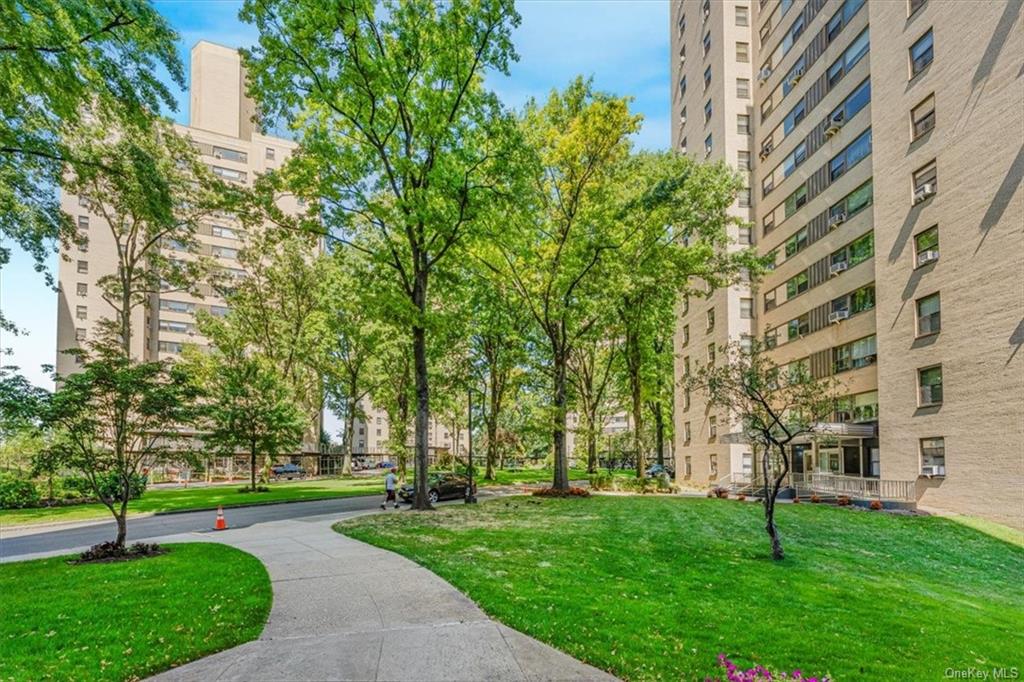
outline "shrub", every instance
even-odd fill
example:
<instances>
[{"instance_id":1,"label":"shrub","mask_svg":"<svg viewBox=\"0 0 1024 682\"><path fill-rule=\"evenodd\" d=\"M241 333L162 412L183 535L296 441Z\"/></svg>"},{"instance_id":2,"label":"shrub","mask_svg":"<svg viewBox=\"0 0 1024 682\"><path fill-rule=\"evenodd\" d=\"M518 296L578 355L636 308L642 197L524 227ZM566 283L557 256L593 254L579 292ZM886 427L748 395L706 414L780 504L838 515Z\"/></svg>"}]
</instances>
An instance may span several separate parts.
<instances>
[{"instance_id":1,"label":"shrub","mask_svg":"<svg viewBox=\"0 0 1024 682\"><path fill-rule=\"evenodd\" d=\"M874 500L869 504L870 509L878 511L883 509L883 503L879 500Z\"/></svg>"},{"instance_id":2,"label":"shrub","mask_svg":"<svg viewBox=\"0 0 1024 682\"><path fill-rule=\"evenodd\" d=\"M613 478L609 472L596 472L588 477L589 484L591 489L600 491L603 490L609 490L612 488Z\"/></svg>"},{"instance_id":3,"label":"shrub","mask_svg":"<svg viewBox=\"0 0 1024 682\"><path fill-rule=\"evenodd\" d=\"M261 493L270 492L270 487L263 485L257 485L255 491L249 486L245 486L238 489L238 493L248 493L252 492Z\"/></svg>"},{"instance_id":4,"label":"shrub","mask_svg":"<svg viewBox=\"0 0 1024 682\"><path fill-rule=\"evenodd\" d=\"M712 498L716 497L714 489L709 489L707 492L706 497L708 498Z\"/></svg>"},{"instance_id":5,"label":"shrub","mask_svg":"<svg viewBox=\"0 0 1024 682\"><path fill-rule=\"evenodd\" d=\"M66 477L62 482L66 499L75 497L92 500L96 498L96 493L88 479L84 477ZM105 474L98 474L97 479L98 485L102 497L109 499L120 499L120 491L121 483L119 475L113 471ZM129 480L129 499L138 499L143 495L148 483L148 477L138 474L133 474Z\"/></svg>"},{"instance_id":6,"label":"shrub","mask_svg":"<svg viewBox=\"0 0 1024 682\"><path fill-rule=\"evenodd\" d=\"M566 490L561 490L554 488L546 488L536 489L532 491L532 496L547 497L589 497L590 493L587 489L578 487L571 487Z\"/></svg>"},{"instance_id":7,"label":"shrub","mask_svg":"<svg viewBox=\"0 0 1024 682\"><path fill-rule=\"evenodd\" d=\"M852 503L850 497L843 495L837 496L836 502L838 506L848 506Z\"/></svg>"},{"instance_id":8,"label":"shrub","mask_svg":"<svg viewBox=\"0 0 1024 682\"><path fill-rule=\"evenodd\" d=\"M795 496L792 501L793 504L800 504L801 502L801 500L797 497Z\"/></svg>"},{"instance_id":9,"label":"shrub","mask_svg":"<svg viewBox=\"0 0 1024 682\"><path fill-rule=\"evenodd\" d=\"M72 562L78 564L85 563L124 560L160 555L166 552L160 545L137 542L129 546L122 546L112 542L104 542L91 547L80 555L78 559Z\"/></svg>"},{"instance_id":10,"label":"shrub","mask_svg":"<svg viewBox=\"0 0 1024 682\"><path fill-rule=\"evenodd\" d=\"M741 493L737 496L737 500L740 501L745 501L746 499L746 495Z\"/></svg>"},{"instance_id":11,"label":"shrub","mask_svg":"<svg viewBox=\"0 0 1024 682\"><path fill-rule=\"evenodd\" d=\"M722 487L715 487L713 490L714 496L720 499L728 499L729 495L729 489Z\"/></svg>"},{"instance_id":12,"label":"shrub","mask_svg":"<svg viewBox=\"0 0 1024 682\"><path fill-rule=\"evenodd\" d=\"M9 509L31 507L39 505L40 495L32 481L20 478L10 474L0 474L0 508Z\"/></svg>"},{"instance_id":13,"label":"shrub","mask_svg":"<svg viewBox=\"0 0 1024 682\"><path fill-rule=\"evenodd\" d=\"M661 472L655 479L658 492L674 492L674 486L671 479L667 473Z\"/></svg>"},{"instance_id":14,"label":"shrub","mask_svg":"<svg viewBox=\"0 0 1024 682\"><path fill-rule=\"evenodd\" d=\"M821 498L817 493L813 493L810 498L811 502L816 504L822 502Z\"/></svg>"}]
</instances>

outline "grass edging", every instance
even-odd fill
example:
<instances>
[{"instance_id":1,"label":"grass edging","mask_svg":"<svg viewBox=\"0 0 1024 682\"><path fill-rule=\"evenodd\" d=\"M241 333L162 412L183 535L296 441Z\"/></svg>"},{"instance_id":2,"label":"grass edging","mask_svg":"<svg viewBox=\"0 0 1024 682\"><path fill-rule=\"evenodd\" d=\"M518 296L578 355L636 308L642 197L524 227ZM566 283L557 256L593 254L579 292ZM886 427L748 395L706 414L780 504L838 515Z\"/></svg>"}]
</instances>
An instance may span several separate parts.
<instances>
[{"instance_id":1,"label":"grass edging","mask_svg":"<svg viewBox=\"0 0 1024 682\"><path fill-rule=\"evenodd\" d=\"M4 656L0 658L0 679L139 679L258 638L269 615L273 597L268 571L259 559L237 548L213 542L167 544L166 554L121 562L76 564L66 563L72 555L0 564L0 641L4 641Z\"/></svg>"}]
</instances>

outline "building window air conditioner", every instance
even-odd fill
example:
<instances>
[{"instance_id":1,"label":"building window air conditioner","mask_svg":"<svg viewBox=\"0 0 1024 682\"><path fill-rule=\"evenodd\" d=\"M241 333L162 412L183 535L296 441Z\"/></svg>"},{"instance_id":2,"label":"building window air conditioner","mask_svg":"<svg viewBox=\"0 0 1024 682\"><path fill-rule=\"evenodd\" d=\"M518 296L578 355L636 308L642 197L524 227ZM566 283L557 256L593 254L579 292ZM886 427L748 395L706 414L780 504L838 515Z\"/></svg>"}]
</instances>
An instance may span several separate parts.
<instances>
[{"instance_id":1,"label":"building window air conditioner","mask_svg":"<svg viewBox=\"0 0 1024 682\"><path fill-rule=\"evenodd\" d=\"M829 323L836 324L848 318L850 314L849 309L841 309L831 312L829 315Z\"/></svg>"},{"instance_id":2,"label":"building window air conditioner","mask_svg":"<svg viewBox=\"0 0 1024 682\"><path fill-rule=\"evenodd\" d=\"M918 266L925 265L937 261L939 257L939 252L936 250L927 250L918 254L917 261Z\"/></svg>"},{"instance_id":3,"label":"building window air conditioner","mask_svg":"<svg viewBox=\"0 0 1024 682\"><path fill-rule=\"evenodd\" d=\"M849 265L847 261L840 261L835 263L831 264L830 269L830 276L837 276L842 272L848 269Z\"/></svg>"},{"instance_id":4,"label":"building window air conditioner","mask_svg":"<svg viewBox=\"0 0 1024 682\"><path fill-rule=\"evenodd\" d=\"M832 215L831 215L828 222L828 226L830 230L835 229L839 225L846 221L847 215L845 211L841 211Z\"/></svg>"},{"instance_id":5,"label":"building window air conditioner","mask_svg":"<svg viewBox=\"0 0 1024 682\"><path fill-rule=\"evenodd\" d=\"M935 195L935 186L931 183L926 183L915 189L914 194L914 204L920 203Z\"/></svg>"}]
</instances>

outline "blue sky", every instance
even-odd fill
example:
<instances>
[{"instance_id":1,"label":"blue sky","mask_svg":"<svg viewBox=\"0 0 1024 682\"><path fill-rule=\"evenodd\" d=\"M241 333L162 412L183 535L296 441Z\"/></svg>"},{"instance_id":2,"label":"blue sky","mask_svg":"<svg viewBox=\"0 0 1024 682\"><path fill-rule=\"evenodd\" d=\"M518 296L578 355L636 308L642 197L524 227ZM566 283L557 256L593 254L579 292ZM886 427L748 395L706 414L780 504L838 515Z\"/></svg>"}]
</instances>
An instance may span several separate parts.
<instances>
[{"instance_id":1,"label":"blue sky","mask_svg":"<svg viewBox=\"0 0 1024 682\"><path fill-rule=\"evenodd\" d=\"M518 108L531 97L543 98L552 88L564 87L577 73L593 77L597 89L634 97L633 109L645 116L643 128L635 139L638 146L655 150L667 147L670 137L668 2L660 0L531 0L517 3L523 21L513 37L520 60L512 66L510 77L499 74L488 77L488 85L510 106ZM55 363L57 296L34 270L30 259L15 248L11 263L0 272L0 308L27 333L20 336L3 335L0 348L12 348L13 354L2 363L19 366L28 378L41 386L52 386L39 365ZM154 3L181 35L179 50L187 67L189 48L201 38L236 48L255 43L256 30L238 20L237 13L241 3L228 0L158 0ZM188 100L186 92L177 92L179 107L174 119L188 123ZM57 256L51 257L51 270L56 272Z\"/></svg>"}]
</instances>

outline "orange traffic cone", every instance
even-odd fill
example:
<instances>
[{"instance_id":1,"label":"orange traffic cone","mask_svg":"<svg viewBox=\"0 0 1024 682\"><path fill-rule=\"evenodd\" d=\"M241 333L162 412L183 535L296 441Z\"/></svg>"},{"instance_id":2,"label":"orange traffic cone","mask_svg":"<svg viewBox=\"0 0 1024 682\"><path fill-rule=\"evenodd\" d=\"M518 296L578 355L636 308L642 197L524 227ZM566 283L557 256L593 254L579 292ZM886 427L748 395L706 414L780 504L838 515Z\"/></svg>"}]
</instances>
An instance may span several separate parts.
<instances>
[{"instance_id":1,"label":"orange traffic cone","mask_svg":"<svg viewBox=\"0 0 1024 682\"><path fill-rule=\"evenodd\" d=\"M225 530L228 528L226 522L223 511L222 505L218 505L217 516L214 528L214 530Z\"/></svg>"}]
</instances>

